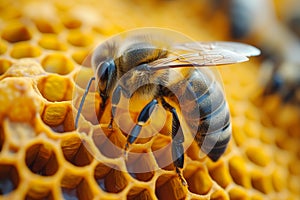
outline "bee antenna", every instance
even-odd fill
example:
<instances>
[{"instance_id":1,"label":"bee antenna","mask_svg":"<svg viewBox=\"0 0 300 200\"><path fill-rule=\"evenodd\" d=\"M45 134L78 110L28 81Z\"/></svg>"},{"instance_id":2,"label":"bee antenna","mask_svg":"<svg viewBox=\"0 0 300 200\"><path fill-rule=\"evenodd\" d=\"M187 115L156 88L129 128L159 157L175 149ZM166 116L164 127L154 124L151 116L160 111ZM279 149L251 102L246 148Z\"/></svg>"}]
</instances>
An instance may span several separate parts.
<instances>
[{"instance_id":1,"label":"bee antenna","mask_svg":"<svg viewBox=\"0 0 300 200\"><path fill-rule=\"evenodd\" d=\"M89 91L92 81L96 80L95 79L95 77L92 77L89 81L86 88L81 100L78 110L75 121L75 128L76 130L78 126L78 122L79 120L80 114L82 110L84 102Z\"/></svg>"}]
</instances>

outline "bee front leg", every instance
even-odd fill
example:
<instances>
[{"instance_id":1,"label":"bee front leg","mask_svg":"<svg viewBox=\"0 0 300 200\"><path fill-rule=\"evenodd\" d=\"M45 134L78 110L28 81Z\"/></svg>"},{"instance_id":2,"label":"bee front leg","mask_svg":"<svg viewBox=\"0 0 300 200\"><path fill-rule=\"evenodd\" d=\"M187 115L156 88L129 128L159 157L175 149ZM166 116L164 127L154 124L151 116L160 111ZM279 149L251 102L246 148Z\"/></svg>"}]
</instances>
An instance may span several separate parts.
<instances>
[{"instance_id":1,"label":"bee front leg","mask_svg":"<svg viewBox=\"0 0 300 200\"><path fill-rule=\"evenodd\" d=\"M182 173L180 169L182 169L184 164L184 147L183 149L184 136L176 110L176 109L169 104L162 98L162 104L164 108L170 112L171 112L172 116L172 156L174 167L175 165L176 172L178 175L183 185L187 185L186 181L185 180L182 175Z\"/></svg>"},{"instance_id":2,"label":"bee front leg","mask_svg":"<svg viewBox=\"0 0 300 200\"><path fill-rule=\"evenodd\" d=\"M127 138L127 142L125 146L125 157L127 157L127 151L129 147L129 145L133 143L138 137L138 136L140 133L143 125L147 122L151 115L154 109L154 108L158 103L159 102L155 99L154 99L146 105L141 112L138 117L138 121L137 123L131 131Z\"/></svg>"}]
</instances>

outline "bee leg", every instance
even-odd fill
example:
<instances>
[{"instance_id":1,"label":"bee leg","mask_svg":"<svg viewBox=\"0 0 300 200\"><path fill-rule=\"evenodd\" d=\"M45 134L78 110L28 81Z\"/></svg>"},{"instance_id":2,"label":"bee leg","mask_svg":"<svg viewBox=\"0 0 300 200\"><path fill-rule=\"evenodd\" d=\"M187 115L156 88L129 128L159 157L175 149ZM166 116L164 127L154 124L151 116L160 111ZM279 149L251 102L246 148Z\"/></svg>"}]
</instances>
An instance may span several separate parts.
<instances>
[{"instance_id":1,"label":"bee leg","mask_svg":"<svg viewBox=\"0 0 300 200\"><path fill-rule=\"evenodd\" d=\"M162 98L162 104L165 109L172 113L172 155L173 163L176 169L176 173L177 173L183 185L187 185L187 184L183 176L182 175L181 169L183 168L184 162L184 147L183 149L184 136L176 110L176 109L169 104Z\"/></svg>"},{"instance_id":2,"label":"bee leg","mask_svg":"<svg viewBox=\"0 0 300 200\"><path fill-rule=\"evenodd\" d=\"M86 88L81 100L80 103L76 117L75 122L75 129L79 128L78 127L79 118L83 107L84 102L88 93L92 83L95 79L95 77L92 77L89 81Z\"/></svg>"},{"instance_id":3,"label":"bee leg","mask_svg":"<svg viewBox=\"0 0 300 200\"><path fill-rule=\"evenodd\" d=\"M125 157L127 157L127 151L129 147L129 145L133 143L137 138L140 133L140 132L142 128L143 124L145 124L149 118L158 102L156 99L154 99L146 105L141 112L138 117L138 121L137 123L131 131L127 138L127 142L125 146Z\"/></svg>"}]
</instances>

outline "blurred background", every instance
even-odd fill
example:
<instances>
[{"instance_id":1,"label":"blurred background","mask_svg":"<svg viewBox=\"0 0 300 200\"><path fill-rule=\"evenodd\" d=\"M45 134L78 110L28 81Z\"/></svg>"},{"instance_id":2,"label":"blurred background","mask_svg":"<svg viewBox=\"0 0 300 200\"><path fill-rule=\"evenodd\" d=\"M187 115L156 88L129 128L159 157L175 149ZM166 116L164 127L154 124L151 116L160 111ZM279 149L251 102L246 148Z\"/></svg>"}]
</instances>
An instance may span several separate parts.
<instances>
[{"instance_id":1,"label":"blurred background","mask_svg":"<svg viewBox=\"0 0 300 200\"><path fill-rule=\"evenodd\" d=\"M64 0L41 1L35 0L0 0L0 103L0 170L0 198L9 199L94 199L184 199L299 199L300 195L300 42L300 0L167 0ZM56 107L68 105L64 112L71 110L71 97L70 92L74 87L74 78L86 56L101 42L113 35L133 28L150 26L168 28L179 31L197 41L237 41L253 45L261 49L262 54L246 63L217 67L221 73L232 116L233 137L225 156L216 163L197 159L192 148L187 151L187 163L184 169L184 175L189 185L189 189L183 189L170 177L174 177L172 170L164 170L151 176L150 180L144 181L129 174L121 175L100 165L80 149L81 140L76 137L73 125L64 114L60 121L56 122L60 117L58 109L52 112L48 109L50 105ZM19 143L13 140L23 134L25 127L9 123L15 119L3 105L8 105L14 108L19 106L13 94L8 103L5 95L11 96L6 83L9 77L30 77L28 68L21 66L20 70L28 71L17 73L15 69L23 58L29 58L40 66L46 78L42 80L38 78L30 78L37 81L38 94L42 96L45 111L37 111L41 120L30 122L35 136L43 129L46 134L38 139L34 136ZM49 75L57 82L67 85L64 91L60 85L52 87ZM38 152L48 152L49 148L56 155L57 163L53 164L53 157ZM32 148L33 143L47 144L45 148L37 147ZM81 152L78 157L73 157L72 150ZM82 89L89 78L83 78ZM54 165L57 171L48 168ZM28 122L16 120L20 124ZM116 162L112 158L109 162Z\"/></svg>"}]
</instances>

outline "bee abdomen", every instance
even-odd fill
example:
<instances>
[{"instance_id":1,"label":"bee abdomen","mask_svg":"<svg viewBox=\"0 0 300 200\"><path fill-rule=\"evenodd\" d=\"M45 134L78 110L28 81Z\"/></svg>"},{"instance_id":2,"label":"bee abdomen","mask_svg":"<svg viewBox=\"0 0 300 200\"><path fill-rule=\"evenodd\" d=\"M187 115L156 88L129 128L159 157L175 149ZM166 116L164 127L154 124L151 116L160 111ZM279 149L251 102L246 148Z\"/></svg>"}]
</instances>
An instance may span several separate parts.
<instances>
[{"instance_id":1,"label":"bee abdomen","mask_svg":"<svg viewBox=\"0 0 300 200\"><path fill-rule=\"evenodd\" d=\"M221 85L205 70L195 69L190 74L180 81L170 86L169 90L165 89L163 91L163 95L174 101L177 98L181 108L181 111L189 128L194 136L196 142L203 152L214 161L218 160L220 156L224 153L230 139L231 133L230 115L228 107ZM178 95L175 98L174 94Z\"/></svg>"},{"instance_id":2,"label":"bee abdomen","mask_svg":"<svg viewBox=\"0 0 300 200\"><path fill-rule=\"evenodd\" d=\"M230 139L231 133L230 115L228 109L227 104L224 99L222 104L213 112L208 115L204 118L200 119L197 133L195 139L197 141L198 145L204 153L205 153L214 161L218 160L218 159L224 152Z\"/></svg>"},{"instance_id":3,"label":"bee abdomen","mask_svg":"<svg viewBox=\"0 0 300 200\"><path fill-rule=\"evenodd\" d=\"M205 71L203 72L199 70L195 70L187 80L187 86L185 91L182 95L181 99L181 103L184 107L183 111L188 118L192 120L197 118L197 119L201 118L202 119L214 112L225 100L220 86L217 82L207 75ZM195 103L190 103L192 101Z\"/></svg>"},{"instance_id":4,"label":"bee abdomen","mask_svg":"<svg viewBox=\"0 0 300 200\"><path fill-rule=\"evenodd\" d=\"M196 139L197 142L202 151L208 155L208 157L214 161L216 161L222 156L225 151L230 140L231 134L231 125L230 123L226 124L223 128L211 133L208 133L204 136L199 133L197 134Z\"/></svg>"},{"instance_id":5,"label":"bee abdomen","mask_svg":"<svg viewBox=\"0 0 300 200\"><path fill-rule=\"evenodd\" d=\"M231 132L230 115L227 103L224 96L222 89L218 82L204 75L198 71L191 76L188 82L191 83L186 92L193 92L195 97L196 103L192 106L186 107L189 109L183 109L183 114L188 117L187 122L191 129L192 130L197 130L195 136L195 140L203 152L210 158L214 161L218 160L219 158L225 151L231 136ZM205 82L206 88L202 87Z\"/></svg>"},{"instance_id":6,"label":"bee abdomen","mask_svg":"<svg viewBox=\"0 0 300 200\"><path fill-rule=\"evenodd\" d=\"M200 133L202 133L202 135L207 135L207 133L216 131L217 130L221 129L229 123L229 117L230 119L229 113L227 109L227 105L225 101L223 101L223 103L213 112L207 115L203 118L200 118L199 122L198 131Z\"/></svg>"},{"instance_id":7,"label":"bee abdomen","mask_svg":"<svg viewBox=\"0 0 300 200\"><path fill-rule=\"evenodd\" d=\"M210 86L206 92L206 93L201 96L198 99L197 97L197 102L199 109L200 118L205 118L212 113L217 109L225 102L224 97L222 92L218 86L218 83L214 81Z\"/></svg>"}]
</instances>

